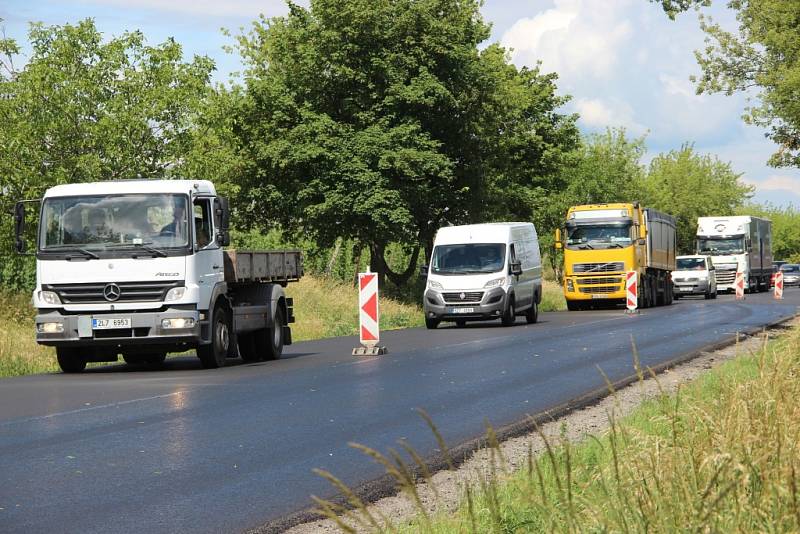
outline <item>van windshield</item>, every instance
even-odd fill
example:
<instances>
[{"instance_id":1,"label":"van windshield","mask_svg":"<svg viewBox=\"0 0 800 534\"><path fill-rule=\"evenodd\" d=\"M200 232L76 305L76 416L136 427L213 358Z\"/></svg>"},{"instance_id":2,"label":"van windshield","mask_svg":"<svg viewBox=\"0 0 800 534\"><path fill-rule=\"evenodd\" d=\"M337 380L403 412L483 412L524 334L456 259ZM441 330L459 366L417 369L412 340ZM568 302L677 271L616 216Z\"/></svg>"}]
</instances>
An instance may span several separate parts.
<instances>
[{"instance_id":1,"label":"van windshield","mask_svg":"<svg viewBox=\"0 0 800 534\"><path fill-rule=\"evenodd\" d=\"M706 270L705 258L677 258L677 270Z\"/></svg>"},{"instance_id":2,"label":"van windshield","mask_svg":"<svg viewBox=\"0 0 800 534\"><path fill-rule=\"evenodd\" d=\"M500 243L490 243L488 244L465 244L439 245L434 248L431 271L436 274L451 275L492 273L502 271L505 264L505 245Z\"/></svg>"}]
</instances>

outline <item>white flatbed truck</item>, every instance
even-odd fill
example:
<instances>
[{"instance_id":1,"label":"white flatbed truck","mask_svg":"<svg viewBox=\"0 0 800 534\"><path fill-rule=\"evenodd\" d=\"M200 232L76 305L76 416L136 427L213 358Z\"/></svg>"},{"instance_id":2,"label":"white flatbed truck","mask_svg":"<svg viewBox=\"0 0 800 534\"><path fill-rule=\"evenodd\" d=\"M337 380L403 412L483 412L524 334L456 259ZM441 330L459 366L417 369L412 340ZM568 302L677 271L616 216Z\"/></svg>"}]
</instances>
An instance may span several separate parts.
<instances>
[{"instance_id":1,"label":"white flatbed truck","mask_svg":"<svg viewBox=\"0 0 800 534\"><path fill-rule=\"evenodd\" d=\"M279 358L292 339L289 324L294 321L292 299L285 296L284 286L303 277L303 267L301 251L236 251L224 249L229 243L227 200L217 195L213 183L202 180L130 180L62 185L49 188L41 200L36 246L36 285L33 295L37 343L55 347L60 368L67 373L81 372L88 362L116 362L120 354L127 363L159 365L169 352L195 350L205 369L224 366L228 358L242 357L246 362ZM26 201L16 203L15 220L18 252L25 253Z\"/></svg>"}]
</instances>

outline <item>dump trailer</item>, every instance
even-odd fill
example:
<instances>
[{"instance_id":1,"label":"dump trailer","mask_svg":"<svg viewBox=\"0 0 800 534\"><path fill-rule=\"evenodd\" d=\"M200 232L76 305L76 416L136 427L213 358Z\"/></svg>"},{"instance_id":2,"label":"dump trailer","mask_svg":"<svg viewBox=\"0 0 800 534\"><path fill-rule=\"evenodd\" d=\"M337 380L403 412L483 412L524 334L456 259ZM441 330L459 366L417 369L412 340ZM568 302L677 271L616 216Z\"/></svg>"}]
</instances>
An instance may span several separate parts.
<instances>
[{"instance_id":1,"label":"dump trailer","mask_svg":"<svg viewBox=\"0 0 800 534\"><path fill-rule=\"evenodd\" d=\"M626 271L637 271L639 284L639 307L646 307L671 304L673 297L671 274L676 265L676 222L673 216L643 207L638 203L616 203L573 206L568 210L564 228L556 230L556 247L564 250L563 289L569 310L581 310L600 303L613 302L624 303L626 298Z\"/></svg>"},{"instance_id":2,"label":"dump trailer","mask_svg":"<svg viewBox=\"0 0 800 534\"><path fill-rule=\"evenodd\" d=\"M696 248L697 254L710 255L715 268L718 290L733 290L737 271L744 273L745 292L768 291L773 267L771 220L750 216L724 216L722 217L698 217Z\"/></svg>"},{"instance_id":3,"label":"dump trailer","mask_svg":"<svg viewBox=\"0 0 800 534\"><path fill-rule=\"evenodd\" d=\"M33 294L37 343L55 347L60 368L66 372L81 372L88 362L115 362L120 355L130 364L157 365L163 362L167 353L194 349L205 368L222 367L229 358L240 357L247 361L280 358L284 346L292 343L290 324L294 321L292 299L285 295L284 288L304 275L301 251L223 250L229 243L228 223L229 209L227 200L217 195L213 183L202 180L130 180L124 181L61 185L49 189L40 201L39 222L36 243L36 287ZM18 202L15 212L17 251L25 252L26 207L31 201Z\"/></svg>"}]
</instances>

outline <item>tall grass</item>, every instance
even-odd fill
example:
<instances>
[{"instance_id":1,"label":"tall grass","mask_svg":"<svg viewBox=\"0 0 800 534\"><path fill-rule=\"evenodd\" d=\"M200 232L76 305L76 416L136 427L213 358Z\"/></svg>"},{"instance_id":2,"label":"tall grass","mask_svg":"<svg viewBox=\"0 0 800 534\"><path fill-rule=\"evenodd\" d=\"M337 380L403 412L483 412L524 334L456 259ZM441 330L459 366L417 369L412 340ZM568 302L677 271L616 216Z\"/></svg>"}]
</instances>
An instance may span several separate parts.
<instances>
[{"instance_id":1,"label":"tall grass","mask_svg":"<svg viewBox=\"0 0 800 534\"><path fill-rule=\"evenodd\" d=\"M753 354L736 359L706 374L675 395L663 395L642 405L630 416L620 421L609 413L610 431L575 445L550 441L540 432L545 444L544 453L536 458L530 451L525 468L510 474L490 428L487 436L492 460L489 473L464 488L462 505L453 513L433 515L420 502L414 482L417 475L431 479L424 468L410 469L414 462L393 452L387 458L374 451L359 447L385 467L420 510L411 525L396 525L366 507L350 492L348 496L355 513L328 501L319 500L320 509L343 530L446 533L460 532L800 532L800 402L800 330L794 329L786 336ZM336 481L328 472L324 477Z\"/></svg>"},{"instance_id":2,"label":"tall grass","mask_svg":"<svg viewBox=\"0 0 800 534\"><path fill-rule=\"evenodd\" d=\"M39 346L35 341L33 317L34 311L30 303L30 293L6 292L0 291L0 377L25 375L40 372L54 371L58 369L53 349Z\"/></svg>"}]
</instances>

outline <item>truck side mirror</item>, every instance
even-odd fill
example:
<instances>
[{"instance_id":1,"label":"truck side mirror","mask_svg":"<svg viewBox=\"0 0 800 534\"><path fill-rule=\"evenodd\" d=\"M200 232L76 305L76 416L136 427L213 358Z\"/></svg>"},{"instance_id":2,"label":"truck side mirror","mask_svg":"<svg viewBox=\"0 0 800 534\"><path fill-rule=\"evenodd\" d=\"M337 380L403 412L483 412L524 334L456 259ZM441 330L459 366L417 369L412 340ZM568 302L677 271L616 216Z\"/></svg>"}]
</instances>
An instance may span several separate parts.
<instances>
[{"instance_id":1,"label":"truck side mirror","mask_svg":"<svg viewBox=\"0 0 800 534\"><path fill-rule=\"evenodd\" d=\"M227 198L221 197L217 197L215 200L215 214L219 225L217 231L217 240L221 247L230 245L229 221L230 217L229 203Z\"/></svg>"},{"instance_id":2,"label":"truck side mirror","mask_svg":"<svg viewBox=\"0 0 800 534\"><path fill-rule=\"evenodd\" d=\"M646 239L644 238L639 238L637 242L638 242L639 245L645 245L646 243Z\"/></svg>"},{"instance_id":3,"label":"truck side mirror","mask_svg":"<svg viewBox=\"0 0 800 534\"><path fill-rule=\"evenodd\" d=\"M424 264L420 266L420 273L419 273L422 278L427 278L428 274L429 266L426 264Z\"/></svg>"},{"instance_id":4,"label":"truck side mirror","mask_svg":"<svg viewBox=\"0 0 800 534\"><path fill-rule=\"evenodd\" d=\"M510 265L510 273L513 275L519 276L523 273L522 269L521 262L517 261L516 262L512 262Z\"/></svg>"},{"instance_id":5,"label":"truck side mirror","mask_svg":"<svg viewBox=\"0 0 800 534\"><path fill-rule=\"evenodd\" d=\"M562 229L558 228L555 231L555 238L554 245L555 249L562 249L563 245L561 237L561 230Z\"/></svg>"},{"instance_id":6,"label":"truck side mirror","mask_svg":"<svg viewBox=\"0 0 800 534\"><path fill-rule=\"evenodd\" d=\"M14 210L15 236L15 248L16 252L21 254L26 251L26 243L24 237L26 212L24 202L16 202Z\"/></svg>"}]
</instances>

